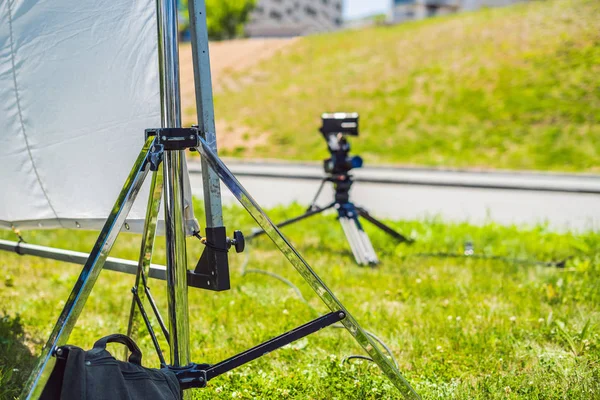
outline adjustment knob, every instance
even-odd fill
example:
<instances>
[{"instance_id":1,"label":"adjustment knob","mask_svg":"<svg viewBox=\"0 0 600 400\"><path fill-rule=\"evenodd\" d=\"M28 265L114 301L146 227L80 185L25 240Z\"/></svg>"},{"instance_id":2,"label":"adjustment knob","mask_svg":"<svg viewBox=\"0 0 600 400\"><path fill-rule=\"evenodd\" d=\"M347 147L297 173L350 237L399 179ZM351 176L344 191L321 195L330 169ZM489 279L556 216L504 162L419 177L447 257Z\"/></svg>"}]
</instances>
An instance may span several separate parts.
<instances>
[{"instance_id":1,"label":"adjustment knob","mask_svg":"<svg viewBox=\"0 0 600 400\"><path fill-rule=\"evenodd\" d=\"M238 230L235 230L233 236L233 240L232 238L231 243L235 248L236 252L239 253L243 252L245 248L245 240L244 236L242 232Z\"/></svg>"}]
</instances>

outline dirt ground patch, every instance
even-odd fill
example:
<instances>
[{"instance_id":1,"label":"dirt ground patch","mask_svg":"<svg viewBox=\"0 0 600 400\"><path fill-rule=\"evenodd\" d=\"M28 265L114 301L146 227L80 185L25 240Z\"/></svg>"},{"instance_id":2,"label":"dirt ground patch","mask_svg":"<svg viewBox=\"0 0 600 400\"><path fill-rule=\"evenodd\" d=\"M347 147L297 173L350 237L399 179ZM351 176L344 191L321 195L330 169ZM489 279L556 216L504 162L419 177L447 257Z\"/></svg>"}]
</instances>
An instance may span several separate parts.
<instances>
[{"instance_id":1,"label":"dirt ground patch","mask_svg":"<svg viewBox=\"0 0 600 400\"><path fill-rule=\"evenodd\" d=\"M249 68L271 57L298 39L292 38L276 38L272 39L242 39L210 43L209 48L211 60L211 70L214 93L227 89L234 90L244 84L238 80L232 81L231 75ZM180 48L180 61L182 108L185 122L187 117L195 121L195 107L194 84L191 43L181 43Z\"/></svg>"},{"instance_id":2,"label":"dirt ground patch","mask_svg":"<svg viewBox=\"0 0 600 400\"><path fill-rule=\"evenodd\" d=\"M232 75L241 71L246 70L273 56L297 40L293 38L275 38L273 39L242 39L210 43L209 48L211 60L211 70L213 89L215 93L225 90L239 90L247 83L253 80L250 74L247 80L232 79ZM187 126L196 122L195 95L191 43L181 43L180 49L181 95L183 125ZM222 119L217 118L216 127L218 136L219 148L231 151L242 148L247 150L266 143L267 134L250 135L246 128L238 125L232 126Z\"/></svg>"}]
</instances>

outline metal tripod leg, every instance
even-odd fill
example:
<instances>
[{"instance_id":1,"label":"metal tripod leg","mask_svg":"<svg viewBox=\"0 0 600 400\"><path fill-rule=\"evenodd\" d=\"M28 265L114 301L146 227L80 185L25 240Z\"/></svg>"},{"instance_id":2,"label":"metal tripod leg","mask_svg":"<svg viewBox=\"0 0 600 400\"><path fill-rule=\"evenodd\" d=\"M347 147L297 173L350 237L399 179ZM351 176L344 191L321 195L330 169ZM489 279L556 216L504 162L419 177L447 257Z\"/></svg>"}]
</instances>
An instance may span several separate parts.
<instances>
[{"instance_id":1,"label":"metal tripod leg","mask_svg":"<svg viewBox=\"0 0 600 400\"><path fill-rule=\"evenodd\" d=\"M391 361L384 354L373 339L369 337L358 323L298 252L283 235L273 222L269 219L258 204L242 186L232 173L214 153L205 141L201 139L201 145L198 149L201 155L229 189L261 227L285 256L328 307L332 311L343 311L347 316L342 322L349 332L371 357L402 394L407 399L420 399L420 397L402 375Z\"/></svg>"},{"instance_id":2,"label":"metal tripod leg","mask_svg":"<svg viewBox=\"0 0 600 400\"><path fill-rule=\"evenodd\" d=\"M414 241L406 237L380 221L375 218L368 213L365 209L360 207L355 207L359 215L367 220L376 226L396 239L402 242L412 243Z\"/></svg>"},{"instance_id":3,"label":"metal tripod leg","mask_svg":"<svg viewBox=\"0 0 600 400\"><path fill-rule=\"evenodd\" d=\"M121 229L148 172L150 166L148 161L150 149L155 139L149 138L146 142L132 169L90 254L48 340L23 390L21 397L28 399L38 398L41 394L55 363L52 353L55 348L65 344L103 267L105 261Z\"/></svg>"},{"instance_id":4,"label":"metal tripod leg","mask_svg":"<svg viewBox=\"0 0 600 400\"><path fill-rule=\"evenodd\" d=\"M338 219L342 227L356 261L360 265L376 265L379 261L369 238L363 229L357 217L340 216Z\"/></svg>"},{"instance_id":5,"label":"metal tripod leg","mask_svg":"<svg viewBox=\"0 0 600 400\"><path fill-rule=\"evenodd\" d=\"M329 209L334 207L336 203L332 201L332 203L322 208L314 208L310 209L305 213L297 217L290 219L278 224L277 225L278 229L288 225L302 220L315 215L323 212ZM251 239L261 235L265 233L265 231L261 229L253 232L252 234L247 237L247 239Z\"/></svg>"},{"instance_id":6,"label":"metal tripod leg","mask_svg":"<svg viewBox=\"0 0 600 400\"><path fill-rule=\"evenodd\" d=\"M162 168L158 168L158 170L153 173L147 207L138 265L134 287L136 290L141 283L145 289L152 257L155 238L158 215L160 207L163 187L163 173ZM127 331L127 335L135 340L139 326L141 315L136 303L135 295L133 295ZM144 300L146 294L146 290L137 291L140 302ZM125 354L128 354L128 349L125 347Z\"/></svg>"},{"instance_id":7,"label":"metal tripod leg","mask_svg":"<svg viewBox=\"0 0 600 400\"><path fill-rule=\"evenodd\" d=\"M307 211L309 211L315 208L316 207L316 203L322 191L325 184L328 180L327 178L323 178L321 181L320 185L312 201L311 202L309 207ZM332 204L333 205L335 202Z\"/></svg>"}]
</instances>

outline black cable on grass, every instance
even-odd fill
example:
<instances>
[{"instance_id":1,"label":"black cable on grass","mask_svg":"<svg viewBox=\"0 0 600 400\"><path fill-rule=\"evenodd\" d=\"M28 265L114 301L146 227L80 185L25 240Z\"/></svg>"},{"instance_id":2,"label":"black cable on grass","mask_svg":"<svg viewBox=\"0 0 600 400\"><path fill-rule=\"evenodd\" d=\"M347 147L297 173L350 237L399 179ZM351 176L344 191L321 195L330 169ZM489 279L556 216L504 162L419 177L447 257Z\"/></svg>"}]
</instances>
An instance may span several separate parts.
<instances>
[{"instance_id":1,"label":"black cable on grass","mask_svg":"<svg viewBox=\"0 0 600 400\"><path fill-rule=\"evenodd\" d=\"M304 297L300 289L287 279L275 273L259 269L247 269L250 259L250 240L246 244L244 254L244 259L241 266L241 275L244 276L249 273L254 273L263 274L274 278L282 282L292 288L295 292L300 300L312 309L312 307Z\"/></svg>"},{"instance_id":2,"label":"black cable on grass","mask_svg":"<svg viewBox=\"0 0 600 400\"><path fill-rule=\"evenodd\" d=\"M415 253L402 256L405 259L410 257L431 258L459 258L483 260L492 260L515 264L528 265L537 265L546 267L564 269L568 260L575 256L571 256L559 261L551 261L547 262L531 259L522 259L509 257L505 256L473 254L472 244L467 243L464 253L437 252L427 253ZM299 299L311 309L313 313L318 314L312 305L303 296L299 288L287 279L275 273L258 269L247 269L250 259L249 240L246 245L245 257L241 267L242 277L249 273L254 273L263 274L277 279L292 288L295 292ZM365 330L365 333L380 344L386 351L397 368L398 363L391 350L382 340L372 333ZM360 355L351 355L343 359L343 364L352 359L361 359L373 362L371 358ZM344 325L335 325L330 326L333 328L344 328Z\"/></svg>"},{"instance_id":3,"label":"black cable on grass","mask_svg":"<svg viewBox=\"0 0 600 400\"><path fill-rule=\"evenodd\" d=\"M259 269L247 269L250 260L249 241L248 241L244 252L245 256L241 266L242 277L249 273L254 273L263 274L274 278L282 282L292 288L302 302L308 306L315 315L318 315L317 310L305 299L300 290L300 289L287 279L275 273ZM396 367L399 365L390 348L386 345L384 341L371 332L365 330L366 334L381 345L386 351ZM355 359L359 358L373 362L372 358L360 355L350 355L343 360L343 363L350 359ZM331 326L333 328L345 328L342 324L336 324Z\"/></svg>"},{"instance_id":4,"label":"black cable on grass","mask_svg":"<svg viewBox=\"0 0 600 400\"><path fill-rule=\"evenodd\" d=\"M345 357L342 361L342 364L344 364L353 359L358 359L374 362L372 359L366 356L360 355L353 355Z\"/></svg>"},{"instance_id":5,"label":"black cable on grass","mask_svg":"<svg viewBox=\"0 0 600 400\"><path fill-rule=\"evenodd\" d=\"M368 331L365 331L365 333L380 344L386 351L396 367L398 368L399 365L392 352L390 348L378 337L374 334ZM330 326L333 328L346 328L342 325L336 325L338 324ZM369 360L373 362L373 360L367 357L364 358ZM356 357L354 356L350 356L346 358L348 358ZM364 357L362 356L356 356L357 357Z\"/></svg>"},{"instance_id":6,"label":"black cable on grass","mask_svg":"<svg viewBox=\"0 0 600 400\"><path fill-rule=\"evenodd\" d=\"M462 258L466 259L489 260L499 261L511 264L531 265L535 265L552 268L564 269L568 260L575 256L569 256L562 260L558 261L541 261L533 259L522 259L505 256L458 253L442 252L433 252L431 253L418 253L408 254L401 256L404 259L412 257L425 258Z\"/></svg>"},{"instance_id":7,"label":"black cable on grass","mask_svg":"<svg viewBox=\"0 0 600 400\"><path fill-rule=\"evenodd\" d=\"M295 291L297 295L302 301L306 303L308 301L306 301L298 287L295 286L292 282L281 276L271 272L263 270L257 269L245 269L242 275L243 276L244 276L248 273L252 273L263 274L274 278L279 280L289 286Z\"/></svg>"},{"instance_id":8,"label":"black cable on grass","mask_svg":"<svg viewBox=\"0 0 600 400\"><path fill-rule=\"evenodd\" d=\"M473 242L467 240L464 244L464 250L462 253L456 252L430 252L408 253L400 256L401 258L406 259L411 257L426 258L456 258L499 261L510 264L531 265L535 265L552 268L565 269L567 261L575 256L571 255L561 260L555 261L541 261L536 259L520 258L490 254L475 254Z\"/></svg>"}]
</instances>

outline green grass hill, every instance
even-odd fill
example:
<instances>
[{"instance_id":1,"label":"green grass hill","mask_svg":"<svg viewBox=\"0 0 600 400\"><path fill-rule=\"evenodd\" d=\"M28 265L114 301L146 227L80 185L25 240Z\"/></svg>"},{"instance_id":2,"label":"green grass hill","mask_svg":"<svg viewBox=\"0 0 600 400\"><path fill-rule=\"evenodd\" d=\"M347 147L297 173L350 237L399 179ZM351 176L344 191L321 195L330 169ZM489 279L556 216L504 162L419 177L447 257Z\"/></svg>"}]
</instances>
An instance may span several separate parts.
<instances>
[{"instance_id":1,"label":"green grass hill","mask_svg":"<svg viewBox=\"0 0 600 400\"><path fill-rule=\"evenodd\" d=\"M325 111L358 111L361 116L361 136L352 141L354 151L364 156L368 164L395 164L471 168L531 169L600 172L600 2L596 0L553 0L530 2L506 8L485 10L416 22L312 36L300 39L270 58L242 72L234 72L228 89L219 91L215 96L216 118L223 124L221 145L222 155L318 161L327 155L325 143L318 132L320 114ZM237 139L231 140L231 132L236 132Z\"/></svg>"}]
</instances>

